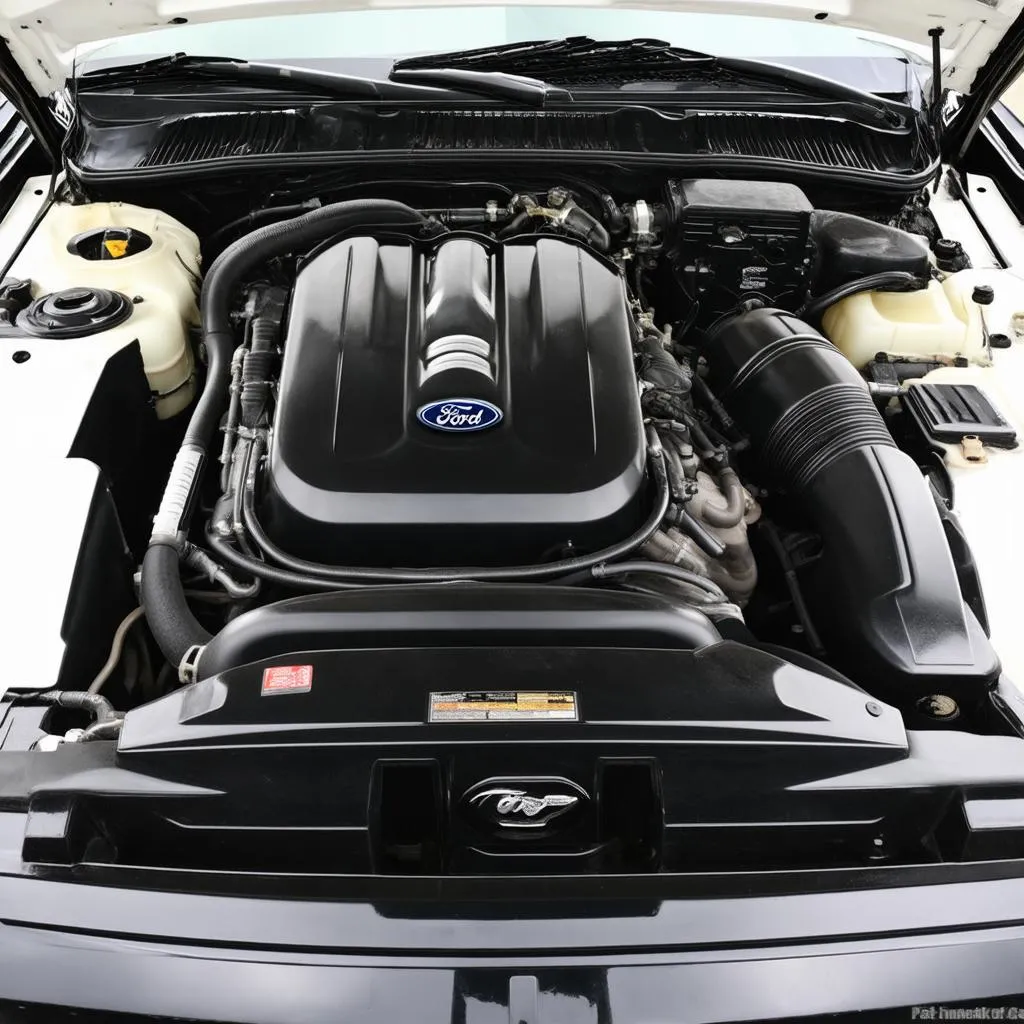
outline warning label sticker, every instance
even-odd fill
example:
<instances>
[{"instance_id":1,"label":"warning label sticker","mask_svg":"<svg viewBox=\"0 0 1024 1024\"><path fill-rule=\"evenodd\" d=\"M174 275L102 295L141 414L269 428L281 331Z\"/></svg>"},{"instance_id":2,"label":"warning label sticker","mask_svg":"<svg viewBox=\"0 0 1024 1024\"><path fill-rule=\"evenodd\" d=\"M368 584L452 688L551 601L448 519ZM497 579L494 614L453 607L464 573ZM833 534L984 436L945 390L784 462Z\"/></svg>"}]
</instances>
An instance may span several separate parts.
<instances>
[{"instance_id":1,"label":"warning label sticker","mask_svg":"<svg viewBox=\"0 0 1024 1024\"><path fill-rule=\"evenodd\" d=\"M313 665L291 665L287 666L275 666L264 669L261 692L262 696L290 693L298 693L309 692L311 688L313 669Z\"/></svg>"},{"instance_id":2,"label":"warning label sticker","mask_svg":"<svg viewBox=\"0 0 1024 1024\"><path fill-rule=\"evenodd\" d=\"M565 691L462 691L431 693L429 722L476 721L518 721L522 722L549 721L578 721L578 707L576 693Z\"/></svg>"}]
</instances>

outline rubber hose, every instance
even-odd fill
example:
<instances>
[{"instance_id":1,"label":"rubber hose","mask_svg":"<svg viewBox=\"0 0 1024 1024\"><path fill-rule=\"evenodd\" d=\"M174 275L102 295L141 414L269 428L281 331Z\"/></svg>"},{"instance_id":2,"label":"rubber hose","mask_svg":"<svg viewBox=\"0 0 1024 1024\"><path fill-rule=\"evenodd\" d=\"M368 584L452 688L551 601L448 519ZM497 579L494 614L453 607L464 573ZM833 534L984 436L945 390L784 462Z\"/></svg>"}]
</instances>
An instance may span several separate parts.
<instances>
[{"instance_id":1,"label":"rubber hose","mask_svg":"<svg viewBox=\"0 0 1024 1024\"><path fill-rule=\"evenodd\" d=\"M729 466L718 472L717 481L726 499L726 505L724 509L706 503L701 511L701 516L709 525L720 528L731 528L737 526L743 518L746 504L743 486L736 472Z\"/></svg>"},{"instance_id":2,"label":"rubber hose","mask_svg":"<svg viewBox=\"0 0 1024 1024\"><path fill-rule=\"evenodd\" d=\"M142 569L141 598L147 622L162 653L175 669L179 666L189 650L196 646L202 646L209 642L211 635L196 619L188 605L180 575L179 552L170 544L151 544L144 557Z\"/></svg>"},{"instance_id":3,"label":"rubber hose","mask_svg":"<svg viewBox=\"0 0 1024 1024\"><path fill-rule=\"evenodd\" d=\"M511 237L519 233L529 230L532 218L527 212L520 212L513 217L497 234L497 239L502 240Z\"/></svg>"},{"instance_id":4,"label":"rubber hose","mask_svg":"<svg viewBox=\"0 0 1024 1024\"><path fill-rule=\"evenodd\" d=\"M116 629L112 642L111 649L107 660L88 688L88 692L94 694L99 692L116 667L122 655L125 639L132 626L143 613L142 607L137 607L128 613Z\"/></svg>"},{"instance_id":5,"label":"rubber hose","mask_svg":"<svg viewBox=\"0 0 1024 1024\"><path fill-rule=\"evenodd\" d=\"M84 730L79 739L80 743L115 739L119 737L123 724L123 720L119 719L95 723Z\"/></svg>"},{"instance_id":6,"label":"rubber hose","mask_svg":"<svg viewBox=\"0 0 1024 1024\"><path fill-rule=\"evenodd\" d=\"M881 289L900 290L908 290L912 286L920 284L919 279L912 273L905 271L885 271L848 282L810 300L795 314L801 319L813 326L818 326L825 311L832 305L840 300L862 292Z\"/></svg>"},{"instance_id":7,"label":"rubber hose","mask_svg":"<svg viewBox=\"0 0 1024 1024\"><path fill-rule=\"evenodd\" d=\"M736 423L720 401L711 390L707 383L697 372L692 375L692 389L697 392L713 414L719 421L724 429L735 434L738 430Z\"/></svg>"},{"instance_id":8,"label":"rubber hose","mask_svg":"<svg viewBox=\"0 0 1024 1024\"><path fill-rule=\"evenodd\" d=\"M658 575L668 577L697 588L718 601L729 603L729 599L718 585L706 578L675 565L658 562L640 561L628 561L606 565L594 566L590 573L594 579L605 579L609 577L629 573Z\"/></svg>"},{"instance_id":9,"label":"rubber hose","mask_svg":"<svg viewBox=\"0 0 1024 1024\"><path fill-rule=\"evenodd\" d=\"M230 312L235 288L244 275L271 257L306 247L321 239L356 226L374 229L423 228L428 220L415 210L403 204L385 200L353 200L326 206L290 220L265 226L252 232L228 246L214 262L204 280L201 298L202 333L209 361L207 383L185 436L185 444L203 444L216 431L228 382L225 376L232 348L233 334Z\"/></svg>"},{"instance_id":10,"label":"rubber hose","mask_svg":"<svg viewBox=\"0 0 1024 1024\"><path fill-rule=\"evenodd\" d=\"M83 691L45 691L38 694L26 695L26 699L37 699L40 703L51 704L67 708L86 711L94 717L96 723L103 723L113 721L119 717L110 701L101 695Z\"/></svg>"},{"instance_id":11,"label":"rubber hose","mask_svg":"<svg viewBox=\"0 0 1024 1024\"><path fill-rule=\"evenodd\" d=\"M610 247L611 242L609 233L602 223L581 207L573 206L567 212L562 225L566 231L581 239L594 248L606 253Z\"/></svg>"},{"instance_id":12,"label":"rubber hose","mask_svg":"<svg viewBox=\"0 0 1024 1024\"><path fill-rule=\"evenodd\" d=\"M208 239L206 247L215 252L224 240L234 237L238 232L247 229L251 230L269 223L292 219L316 207L313 201L306 202L267 208L253 211L226 224L214 232Z\"/></svg>"},{"instance_id":13,"label":"rubber hose","mask_svg":"<svg viewBox=\"0 0 1024 1024\"><path fill-rule=\"evenodd\" d=\"M691 436L695 446L703 457L713 457L716 453L715 446L701 425L694 419L690 419L688 423Z\"/></svg>"},{"instance_id":14,"label":"rubber hose","mask_svg":"<svg viewBox=\"0 0 1024 1024\"><path fill-rule=\"evenodd\" d=\"M269 565L264 562L238 551L229 544L227 540L212 533L208 533L207 542L213 552L224 561L252 575L267 581L298 590L332 592L355 589L360 589L362 585L353 583L349 584L314 578Z\"/></svg>"},{"instance_id":15,"label":"rubber hose","mask_svg":"<svg viewBox=\"0 0 1024 1024\"><path fill-rule=\"evenodd\" d=\"M280 549L271 541L256 517L252 490L247 487L243 505L244 522L256 543L267 556L294 573L304 575L310 579L377 584L386 583L445 582L465 580L503 582L512 582L545 578L575 572L623 557L636 551L658 530L669 508L671 496L664 461L664 453L653 427L648 427L649 463L657 490L657 498L653 510L639 529L626 539L599 551L549 563L503 567L403 568L344 567L316 563L297 558ZM265 442L261 437L255 442L248 458L258 457ZM256 568L249 568L258 575Z\"/></svg>"},{"instance_id":16,"label":"rubber hose","mask_svg":"<svg viewBox=\"0 0 1024 1024\"><path fill-rule=\"evenodd\" d=\"M171 664L178 667L191 648L205 645L211 637L188 608L179 571L178 534L187 532L190 515L189 493L200 478L202 464L214 439L228 398L234 340L230 315L234 291L246 274L274 256L302 249L323 238L360 225L369 228L423 228L428 222L421 214L404 204L383 200L355 200L322 207L297 218L258 229L229 245L207 271L201 295L202 336L208 363L206 379L173 467L142 568L141 599L149 626L160 649Z\"/></svg>"}]
</instances>

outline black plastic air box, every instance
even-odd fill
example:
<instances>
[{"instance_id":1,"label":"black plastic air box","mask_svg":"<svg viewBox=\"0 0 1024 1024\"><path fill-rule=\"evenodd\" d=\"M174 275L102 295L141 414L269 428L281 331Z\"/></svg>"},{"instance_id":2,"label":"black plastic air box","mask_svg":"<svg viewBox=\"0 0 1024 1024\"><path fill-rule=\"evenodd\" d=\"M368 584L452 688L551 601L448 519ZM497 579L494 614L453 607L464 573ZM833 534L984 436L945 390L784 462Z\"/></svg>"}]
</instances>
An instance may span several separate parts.
<instances>
[{"instance_id":1,"label":"black plastic air box","mask_svg":"<svg viewBox=\"0 0 1024 1024\"><path fill-rule=\"evenodd\" d=\"M852 214L817 209L811 217L811 237L816 250L814 273L814 292L820 294L857 279L883 272L898 271L912 274L925 283L930 277L930 262L927 242L923 237Z\"/></svg>"},{"instance_id":2,"label":"black plastic air box","mask_svg":"<svg viewBox=\"0 0 1024 1024\"><path fill-rule=\"evenodd\" d=\"M669 181L667 188L667 203L676 227L676 237L669 255L675 270L690 299L700 299L702 310L716 315L733 307L745 296L758 295L781 305L793 305L802 294L810 258L809 227L813 206L799 187L786 183L708 179Z\"/></svg>"}]
</instances>

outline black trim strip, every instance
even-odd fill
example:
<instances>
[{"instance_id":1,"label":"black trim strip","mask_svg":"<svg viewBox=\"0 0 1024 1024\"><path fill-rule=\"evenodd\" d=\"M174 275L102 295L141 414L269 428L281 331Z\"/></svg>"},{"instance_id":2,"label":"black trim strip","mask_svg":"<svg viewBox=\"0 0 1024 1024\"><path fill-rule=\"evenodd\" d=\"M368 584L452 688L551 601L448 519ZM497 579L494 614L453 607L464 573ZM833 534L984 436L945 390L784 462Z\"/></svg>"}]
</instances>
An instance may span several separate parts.
<instances>
[{"instance_id":1,"label":"black trim strip","mask_svg":"<svg viewBox=\"0 0 1024 1024\"><path fill-rule=\"evenodd\" d=\"M6 41L0 39L0 90L16 107L45 154L52 167L60 167L63 133L46 100L37 93L15 60Z\"/></svg>"},{"instance_id":2,"label":"black trim strip","mask_svg":"<svg viewBox=\"0 0 1024 1024\"><path fill-rule=\"evenodd\" d=\"M490 150L481 152L459 151L415 152L413 162L428 164L451 162L460 165L497 165L509 170L515 162L534 164L554 164L559 167L578 162L592 167L603 163L619 168L634 166L677 174L684 170L690 173L735 172L751 175L776 175L792 181L802 180L867 188L902 195L913 195L933 180L939 168L937 161L912 174L894 174L883 172L848 171L786 161L700 155L611 153L559 151ZM69 170L84 185L131 185L200 180L227 176L236 181L243 163L248 172L291 171L315 167L339 168L356 167L364 169L376 163L391 169L398 160L409 161L410 155L406 150L382 151L371 154L362 153L346 156L333 153L253 157L243 160L236 157L206 161L200 165L134 169L111 172L87 171L69 162Z\"/></svg>"}]
</instances>

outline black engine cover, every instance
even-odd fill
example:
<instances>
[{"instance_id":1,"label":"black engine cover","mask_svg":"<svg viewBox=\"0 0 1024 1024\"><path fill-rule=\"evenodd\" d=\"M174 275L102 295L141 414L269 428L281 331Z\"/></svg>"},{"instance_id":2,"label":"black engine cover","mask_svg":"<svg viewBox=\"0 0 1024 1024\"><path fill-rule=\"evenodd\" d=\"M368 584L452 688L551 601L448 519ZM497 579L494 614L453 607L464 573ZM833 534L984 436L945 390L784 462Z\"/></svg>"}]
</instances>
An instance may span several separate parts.
<instances>
[{"instance_id":1,"label":"black engine cover","mask_svg":"<svg viewBox=\"0 0 1024 1024\"><path fill-rule=\"evenodd\" d=\"M341 241L317 253L298 273L289 316L268 476L261 512L270 536L291 552L314 559L365 564L506 564L610 545L637 526L645 514L645 449L624 287L616 269L568 239L530 237L501 244L476 235L451 235L431 242L361 237ZM451 431L451 417L440 411L446 401L459 401L468 415Z\"/></svg>"}]
</instances>

